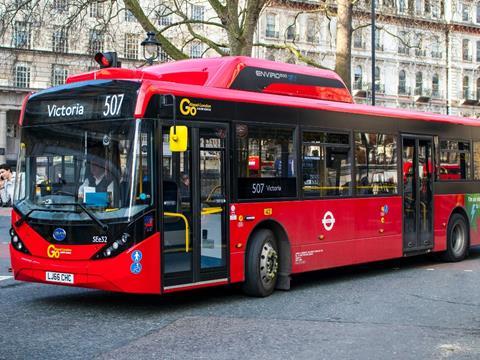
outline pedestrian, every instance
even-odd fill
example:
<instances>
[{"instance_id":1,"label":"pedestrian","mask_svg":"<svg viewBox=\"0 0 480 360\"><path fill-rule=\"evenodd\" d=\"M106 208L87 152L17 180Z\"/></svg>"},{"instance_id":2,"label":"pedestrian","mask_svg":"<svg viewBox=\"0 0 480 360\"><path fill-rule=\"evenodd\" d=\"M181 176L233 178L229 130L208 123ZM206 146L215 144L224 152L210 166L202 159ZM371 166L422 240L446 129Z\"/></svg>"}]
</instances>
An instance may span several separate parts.
<instances>
[{"instance_id":1,"label":"pedestrian","mask_svg":"<svg viewBox=\"0 0 480 360\"><path fill-rule=\"evenodd\" d=\"M0 167L0 198L3 206L12 206L14 193L15 174L11 168L8 164L1 164Z\"/></svg>"}]
</instances>

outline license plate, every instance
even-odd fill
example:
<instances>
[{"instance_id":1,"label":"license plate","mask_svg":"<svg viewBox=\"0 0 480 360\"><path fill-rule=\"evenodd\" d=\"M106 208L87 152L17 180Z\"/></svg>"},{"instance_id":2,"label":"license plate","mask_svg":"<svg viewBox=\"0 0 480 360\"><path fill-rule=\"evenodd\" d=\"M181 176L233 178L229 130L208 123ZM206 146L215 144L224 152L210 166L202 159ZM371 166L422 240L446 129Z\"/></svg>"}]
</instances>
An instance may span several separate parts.
<instances>
[{"instance_id":1,"label":"license plate","mask_svg":"<svg viewBox=\"0 0 480 360\"><path fill-rule=\"evenodd\" d=\"M46 281L59 283L74 284L74 274L63 273L53 272L46 272Z\"/></svg>"}]
</instances>

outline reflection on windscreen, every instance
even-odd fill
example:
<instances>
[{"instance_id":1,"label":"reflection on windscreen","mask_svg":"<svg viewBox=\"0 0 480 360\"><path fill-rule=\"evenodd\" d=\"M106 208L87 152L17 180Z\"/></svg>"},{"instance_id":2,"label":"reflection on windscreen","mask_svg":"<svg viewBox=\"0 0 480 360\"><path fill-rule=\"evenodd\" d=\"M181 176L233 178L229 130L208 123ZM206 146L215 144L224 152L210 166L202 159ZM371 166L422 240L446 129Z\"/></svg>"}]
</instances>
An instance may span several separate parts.
<instances>
[{"instance_id":1,"label":"reflection on windscreen","mask_svg":"<svg viewBox=\"0 0 480 360\"><path fill-rule=\"evenodd\" d=\"M66 211L62 214L37 211L36 217L66 217L71 218L86 217L81 211L77 212L72 204L80 203L94 211L103 218L129 217L151 203L151 132L146 121L124 121L53 125L55 126L25 128L22 134L22 142L17 189L15 197L17 206L21 210L60 208Z\"/></svg>"}]
</instances>

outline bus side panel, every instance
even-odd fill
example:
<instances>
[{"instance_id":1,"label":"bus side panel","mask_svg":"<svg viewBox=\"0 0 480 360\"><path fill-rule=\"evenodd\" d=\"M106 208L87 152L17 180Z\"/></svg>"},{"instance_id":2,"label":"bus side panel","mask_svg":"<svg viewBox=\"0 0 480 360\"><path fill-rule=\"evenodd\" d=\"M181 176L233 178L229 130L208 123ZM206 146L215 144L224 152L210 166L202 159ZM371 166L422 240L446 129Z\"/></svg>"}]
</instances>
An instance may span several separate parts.
<instances>
[{"instance_id":1,"label":"bus side panel","mask_svg":"<svg viewBox=\"0 0 480 360\"><path fill-rule=\"evenodd\" d=\"M446 250L446 234L449 218L454 208L457 206L463 207L464 201L464 195L434 195L434 247L433 252L442 251Z\"/></svg>"},{"instance_id":2,"label":"bus side panel","mask_svg":"<svg viewBox=\"0 0 480 360\"><path fill-rule=\"evenodd\" d=\"M254 228L262 221L271 220L280 224L285 230L291 246L292 272L295 273L385 259L402 256L402 205L401 196L388 197L311 200L284 202L243 203L234 205L230 210L231 258L231 282L242 281L244 277L244 254L249 236Z\"/></svg>"},{"instance_id":3,"label":"bus side panel","mask_svg":"<svg viewBox=\"0 0 480 360\"><path fill-rule=\"evenodd\" d=\"M480 245L480 198L479 194L455 194L451 195L435 195L435 228L436 244L438 240L443 245L439 248L435 247L435 251L439 251L446 250L446 233L449 219L454 208L461 207L465 212L468 217L470 228L470 245Z\"/></svg>"}]
</instances>

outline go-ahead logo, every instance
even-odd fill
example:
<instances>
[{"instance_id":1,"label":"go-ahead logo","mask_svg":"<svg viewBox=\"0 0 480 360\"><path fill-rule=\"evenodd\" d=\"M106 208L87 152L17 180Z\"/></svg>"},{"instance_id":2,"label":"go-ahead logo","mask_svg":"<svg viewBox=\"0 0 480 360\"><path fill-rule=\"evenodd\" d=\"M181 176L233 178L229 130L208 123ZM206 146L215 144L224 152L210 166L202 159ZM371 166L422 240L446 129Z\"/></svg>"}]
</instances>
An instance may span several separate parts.
<instances>
[{"instance_id":1,"label":"go-ahead logo","mask_svg":"<svg viewBox=\"0 0 480 360\"><path fill-rule=\"evenodd\" d=\"M182 115L188 116L196 116L198 110L199 111L206 111L210 112L212 108L210 104L198 103L193 103L190 99L186 98L183 98L180 102L180 111Z\"/></svg>"},{"instance_id":2,"label":"go-ahead logo","mask_svg":"<svg viewBox=\"0 0 480 360\"><path fill-rule=\"evenodd\" d=\"M61 255L71 255L72 253L72 249L64 248L57 248L55 245L51 244L53 245L49 245L47 249L47 255L49 258L53 258L57 259L60 258Z\"/></svg>"}]
</instances>

